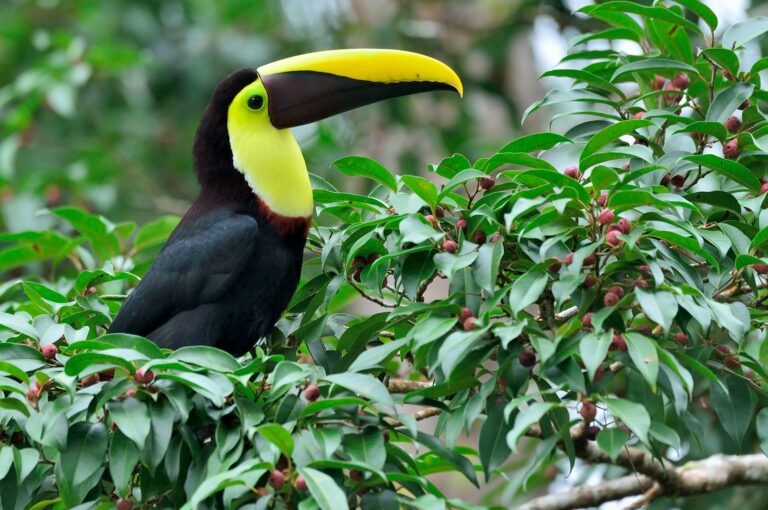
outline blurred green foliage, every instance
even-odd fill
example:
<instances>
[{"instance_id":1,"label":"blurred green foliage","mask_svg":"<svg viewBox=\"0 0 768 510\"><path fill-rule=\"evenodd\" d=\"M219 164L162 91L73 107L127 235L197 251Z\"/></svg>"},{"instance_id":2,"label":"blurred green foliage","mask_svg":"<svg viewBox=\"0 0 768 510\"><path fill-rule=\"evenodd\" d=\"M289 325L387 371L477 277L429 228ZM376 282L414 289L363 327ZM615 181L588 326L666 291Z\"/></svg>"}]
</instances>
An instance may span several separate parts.
<instances>
[{"instance_id":1,"label":"blurred green foliage","mask_svg":"<svg viewBox=\"0 0 768 510\"><path fill-rule=\"evenodd\" d=\"M418 50L444 60L459 70L470 90L482 90L509 114L513 106L504 90L504 67L510 42L520 28L529 25L538 9L530 10L531 4L554 13L565 12L559 2L484 2L473 7L461 2L400 2L323 0L315 2L246 0L219 2L196 2L11 0L4 5L0 23L0 175L5 226L12 231L48 227L46 218L34 215L42 207L71 203L121 219L147 220L159 212L181 213L198 190L191 171L190 149L197 122L213 88L227 73L295 54L331 48L375 46ZM330 162L345 154L363 152L414 174L447 152L482 153L496 148L510 136L511 121L491 135L472 136L481 120L470 101L458 102L440 96L405 99L297 130L311 169L322 174Z\"/></svg>"}]
</instances>

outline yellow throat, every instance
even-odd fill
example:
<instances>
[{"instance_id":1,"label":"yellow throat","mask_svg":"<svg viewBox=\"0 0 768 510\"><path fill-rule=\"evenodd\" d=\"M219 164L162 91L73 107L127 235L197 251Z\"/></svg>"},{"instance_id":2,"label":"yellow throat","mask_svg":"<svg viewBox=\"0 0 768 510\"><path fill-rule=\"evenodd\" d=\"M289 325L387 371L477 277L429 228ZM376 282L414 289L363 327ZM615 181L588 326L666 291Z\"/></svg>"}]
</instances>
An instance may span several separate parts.
<instances>
[{"instance_id":1,"label":"yellow throat","mask_svg":"<svg viewBox=\"0 0 768 510\"><path fill-rule=\"evenodd\" d=\"M229 106L227 124L234 167L243 174L250 187L272 212L282 216L306 218L312 215L313 207L312 191L305 161L299 146L289 129L276 129L270 122L268 111L268 98L261 80L256 81L242 89ZM255 109L249 106L249 99L259 95L262 99L261 107Z\"/></svg>"}]
</instances>

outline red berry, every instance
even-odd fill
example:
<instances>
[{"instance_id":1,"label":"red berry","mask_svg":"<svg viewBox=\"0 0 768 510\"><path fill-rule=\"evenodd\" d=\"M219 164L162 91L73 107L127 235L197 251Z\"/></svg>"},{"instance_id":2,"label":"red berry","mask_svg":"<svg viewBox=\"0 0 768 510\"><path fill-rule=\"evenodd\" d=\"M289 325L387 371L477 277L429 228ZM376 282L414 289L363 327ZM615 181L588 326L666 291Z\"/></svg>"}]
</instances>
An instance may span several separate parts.
<instances>
[{"instance_id":1,"label":"red berry","mask_svg":"<svg viewBox=\"0 0 768 510\"><path fill-rule=\"evenodd\" d=\"M135 376L135 380L141 384L146 384L151 383L154 378L154 373L150 370L146 370L143 368L139 368L136 372Z\"/></svg>"},{"instance_id":2,"label":"red berry","mask_svg":"<svg viewBox=\"0 0 768 510\"><path fill-rule=\"evenodd\" d=\"M731 355L731 351L729 346L724 344L723 344L716 346L714 353L717 358L722 360Z\"/></svg>"},{"instance_id":3,"label":"red berry","mask_svg":"<svg viewBox=\"0 0 768 510\"><path fill-rule=\"evenodd\" d=\"M361 282L361 278L362 268L358 267L353 272L353 273L352 277L354 281L359 283Z\"/></svg>"},{"instance_id":4,"label":"red berry","mask_svg":"<svg viewBox=\"0 0 768 510\"><path fill-rule=\"evenodd\" d=\"M466 235L467 229L467 224L468 226L467 220L463 218L459 218L456 222L455 227L457 235L460 232L464 232Z\"/></svg>"},{"instance_id":5,"label":"red berry","mask_svg":"<svg viewBox=\"0 0 768 510\"><path fill-rule=\"evenodd\" d=\"M597 278L593 275L590 274L586 276L584 281L582 285L585 288L589 288L593 286L597 283Z\"/></svg>"},{"instance_id":6,"label":"red berry","mask_svg":"<svg viewBox=\"0 0 768 510\"><path fill-rule=\"evenodd\" d=\"M679 344L683 346L687 345L689 343L689 339L688 335L683 332L677 332L675 335L675 341Z\"/></svg>"},{"instance_id":7,"label":"red berry","mask_svg":"<svg viewBox=\"0 0 768 510\"><path fill-rule=\"evenodd\" d=\"M597 220L600 224L604 225L608 225L614 222L615 216L614 212L610 209L603 209L599 214Z\"/></svg>"},{"instance_id":8,"label":"red berry","mask_svg":"<svg viewBox=\"0 0 768 510\"><path fill-rule=\"evenodd\" d=\"M736 159L740 153L740 149L738 143L738 138L734 138L723 145L723 154L726 159Z\"/></svg>"},{"instance_id":9,"label":"red berry","mask_svg":"<svg viewBox=\"0 0 768 510\"><path fill-rule=\"evenodd\" d=\"M378 253L371 253L367 258L367 263L370 264L374 262L380 258L382 256Z\"/></svg>"},{"instance_id":10,"label":"red berry","mask_svg":"<svg viewBox=\"0 0 768 510\"><path fill-rule=\"evenodd\" d=\"M606 244L612 247L617 247L623 244L623 240L619 239L620 232L616 231L609 231L606 235Z\"/></svg>"},{"instance_id":11,"label":"red berry","mask_svg":"<svg viewBox=\"0 0 768 510\"><path fill-rule=\"evenodd\" d=\"M682 90L687 89L690 84L690 80L688 76L683 73L679 73L673 78L671 82L677 89Z\"/></svg>"},{"instance_id":12,"label":"red berry","mask_svg":"<svg viewBox=\"0 0 768 510\"><path fill-rule=\"evenodd\" d=\"M117 510L131 510L133 507L133 503L128 499L122 498L117 500L116 505Z\"/></svg>"},{"instance_id":13,"label":"red berry","mask_svg":"<svg viewBox=\"0 0 768 510\"><path fill-rule=\"evenodd\" d=\"M454 240L450 239L445 239L442 244L442 247L445 252L453 254L454 253L458 250L458 245Z\"/></svg>"},{"instance_id":14,"label":"red berry","mask_svg":"<svg viewBox=\"0 0 768 510\"><path fill-rule=\"evenodd\" d=\"M664 77L659 75L656 75L655 79L652 85L655 90L660 90L663 88L666 81Z\"/></svg>"},{"instance_id":15,"label":"red berry","mask_svg":"<svg viewBox=\"0 0 768 510\"><path fill-rule=\"evenodd\" d=\"M633 119L634 119L638 120L643 118L646 112L644 111L639 111L633 115Z\"/></svg>"},{"instance_id":16,"label":"red berry","mask_svg":"<svg viewBox=\"0 0 768 510\"><path fill-rule=\"evenodd\" d=\"M359 267L361 268L367 265L367 259L361 256L357 256L353 258L352 262L352 266L355 267Z\"/></svg>"},{"instance_id":17,"label":"red berry","mask_svg":"<svg viewBox=\"0 0 768 510\"><path fill-rule=\"evenodd\" d=\"M631 231L632 227L631 223L628 219L624 218L620 218L617 224L623 234L629 234Z\"/></svg>"},{"instance_id":18,"label":"red berry","mask_svg":"<svg viewBox=\"0 0 768 510\"><path fill-rule=\"evenodd\" d=\"M580 413L583 419L588 422L592 422L596 418L597 414L597 408L592 401L586 400L588 401L584 401L580 410Z\"/></svg>"},{"instance_id":19,"label":"red berry","mask_svg":"<svg viewBox=\"0 0 768 510\"><path fill-rule=\"evenodd\" d=\"M437 220L435 216L431 214L429 214L425 216L425 218L429 223L435 227L437 227L438 223Z\"/></svg>"},{"instance_id":20,"label":"red berry","mask_svg":"<svg viewBox=\"0 0 768 510\"><path fill-rule=\"evenodd\" d=\"M556 261L549 264L548 269L550 271L554 273L555 273L559 272L562 266L562 262L560 260L556 260Z\"/></svg>"},{"instance_id":21,"label":"red berry","mask_svg":"<svg viewBox=\"0 0 768 510\"><path fill-rule=\"evenodd\" d=\"M592 312L587 312L582 318L582 324L584 328L592 328Z\"/></svg>"},{"instance_id":22,"label":"red berry","mask_svg":"<svg viewBox=\"0 0 768 510\"><path fill-rule=\"evenodd\" d=\"M661 185L664 186L668 186L671 180L669 174L665 174L660 182Z\"/></svg>"},{"instance_id":23,"label":"red berry","mask_svg":"<svg viewBox=\"0 0 768 510\"><path fill-rule=\"evenodd\" d=\"M740 110L744 110L748 108L751 104L749 99L747 99L737 108Z\"/></svg>"},{"instance_id":24,"label":"red berry","mask_svg":"<svg viewBox=\"0 0 768 510\"><path fill-rule=\"evenodd\" d=\"M308 490L306 482L304 478L300 475L296 478L295 486L298 491L304 492Z\"/></svg>"},{"instance_id":25,"label":"red berry","mask_svg":"<svg viewBox=\"0 0 768 510\"><path fill-rule=\"evenodd\" d=\"M445 209L441 206L436 206L435 211L435 216L438 216L436 217L441 218L445 216Z\"/></svg>"},{"instance_id":26,"label":"red berry","mask_svg":"<svg viewBox=\"0 0 768 510\"><path fill-rule=\"evenodd\" d=\"M620 299L616 294L610 292L605 294L604 299L604 305L608 307L616 306L618 303Z\"/></svg>"},{"instance_id":27,"label":"red berry","mask_svg":"<svg viewBox=\"0 0 768 510\"><path fill-rule=\"evenodd\" d=\"M26 392L26 397L29 402L33 404L36 402L39 397L39 391L34 387L29 387L27 391Z\"/></svg>"},{"instance_id":28,"label":"red berry","mask_svg":"<svg viewBox=\"0 0 768 510\"><path fill-rule=\"evenodd\" d=\"M724 78L730 81L734 81L737 79L736 78L733 73L726 69L723 69L722 74Z\"/></svg>"},{"instance_id":29,"label":"red berry","mask_svg":"<svg viewBox=\"0 0 768 510\"><path fill-rule=\"evenodd\" d=\"M43 345L42 352L44 357L48 360L54 359L58 352L58 348L53 344L49 344L44 346Z\"/></svg>"},{"instance_id":30,"label":"red berry","mask_svg":"<svg viewBox=\"0 0 768 510\"><path fill-rule=\"evenodd\" d=\"M499 232L495 232L497 233L494 233L489 242L494 244L498 242L501 237L501 235Z\"/></svg>"},{"instance_id":31,"label":"red berry","mask_svg":"<svg viewBox=\"0 0 768 510\"><path fill-rule=\"evenodd\" d=\"M731 370L735 371L739 369L740 367L740 360L738 356L732 355L734 356L730 356L725 359L725 366Z\"/></svg>"},{"instance_id":32,"label":"red berry","mask_svg":"<svg viewBox=\"0 0 768 510\"><path fill-rule=\"evenodd\" d=\"M573 262L574 253L568 253L565 258L563 262L567 265L571 265Z\"/></svg>"},{"instance_id":33,"label":"red berry","mask_svg":"<svg viewBox=\"0 0 768 510\"><path fill-rule=\"evenodd\" d=\"M597 200L598 205L602 207L605 207L607 200L608 196L607 192L602 192L598 199Z\"/></svg>"},{"instance_id":34,"label":"red berry","mask_svg":"<svg viewBox=\"0 0 768 510\"><path fill-rule=\"evenodd\" d=\"M477 318L471 316L469 317L463 321L463 327L465 331L471 331L477 328Z\"/></svg>"},{"instance_id":35,"label":"red berry","mask_svg":"<svg viewBox=\"0 0 768 510\"><path fill-rule=\"evenodd\" d=\"M593 441L594 441L601 430L600 426L592 425L586 428L586 436L588 440Z\"/></svg>"},{"instance_id":36,"label":"red berry","mask_svg":"<svg viewBox=\"0 0 768 510\"><path fill-rule=\"evenodd\" d=\"M768 182L766 182L761 185L761 186L759 194L761 195L766 193L767 191L768 193Z\"/></svg>"},{"instance_id":37,"label":"red berry","mask_svg":"<svg viewBox=\"0 0 768 510\"><path fill-rule=\"evenodd\" d=\"M741 130L742 126L742 122L739 118L735 116L730 116L725 122L725 126L728 131L732 133L737 133Z\"/></svg>"},{"instance_id":38,"label":"red berry","mask_svg":"<svg viewBox=\"0 0 768 510\"><path fill-rule=\"evenodd\" d=\"M483 244L486 242L487 236L483 231L478 230L473 233L472 237L472 241L476 244Z\"/></svg>"},{"instance_id":39,"label":"red berry","mask_svg":"<svg viewBox=\"0 0 768 510\"><path fill-rule=\"evenodd\" d=\"M626 352L628 348L626 341L623 336L618 334L614 334L612 340L610 348L612 350L616 350L622 352Z\"/></svg>"},{"instance_id":40,"label":"red berry","mask_svg":"<svg viewBox=\"0 0 768 510\"><path fill-rule=\"evenodd\" d=\"M681 188L684 184L687 178L687 174L683 174L685 175L676 175L670 179L671 183L677 188Z\"/></svg>"},{"instance_id":41,"label":"red berry","mask_svg":"<svg viewBox=\"0 0 768 510\"><path fill-rule=\"evenodd\" d=\"M599 382L603 379L605 370L603 365L599 365L595 372L593 381L595 382Z\"/></svg>"},{"instance_id":42,"label":"red berry","mask_svg":"<svg viewBox=\"0 0 768 510\"><path fill-rule=\"evenodd\" d=\"M613 285L606 289L607 294L608 293L612 293L617 295L619 299L623 298L625 294L624 289L621 287L617 285Z\"/></svg>"},{"instance_id":43,"label":"red berry","mask_svg":"<svg viewBox=\"0 0 768 510\"><path fill-rule=\"evenodd\" d=\"M638 270L646 272L650 271L650 266L646 265L639 265L638 268Z\"/></svg>"},{"instance_id":44,"label":"red berry","mask_svg":"<svg viewBox=\"0 0 768 510\"><path fill-rule=\"evenodd\" d=\"M268 480L268 484L273 488L277 490L281 489L285 483L285 476L282 471L276 470L272 470Z\"/></svg>"},{"instance_id":45,"label":"red berry","mask_svg":"<svg viewBox=\"0 0 768 510\"><path fill-rule=\"evenodd\" d=\"M135 397L137 393L137 390L134 388L129 388L129 389L125 391L124 396L128 398Z\"/></svg>"},{"instance_id":46,"label":"red berry","mask_svg":"<svg viewBox=\"0 0 768 510\"><path fill-rule=\"evenodd\" d=\"M670 93L668 94L663 94L663 97L669 105L675 105L679 103L681 99L679 94ZM664 90L671 91L677 91L678 89L670 82L663 87Z\"/></svg>"},{"instance_id":47,"label":"red berry","mask_svg":"<svg viewBox=\"0 0 768 510\"><path fill-rule=\"evenodd\" d=\"M578 180L581 178L581 174L577 166L571 166L567 167L564 171L564 175L573 179Z\"/></svg>"},{"instance_id":48,"label":"red berry","mask_svg":"<svg viewBox=\"0 0 768 510\"><path fill-rule=\"evenodd\" d=\"M525 350L520 353L518 360L523 367L530 368L536 365L536 358L535 353L529 350Z\"/></svg>"},{"instance_id":49,"label":"red berry","mask_svg":"<svg viewBox=\"0 0 768 510\"><path fill-rule=\"evenodd\" d=\"M652 328L647 324L640 324L635 327L636 331L646 335L652 335Z\"/></svg>"},{"instance_id":50,"label":"red berry","mask_svg":"<svg viewBox=\"0 0 768 510\"><path fill-rule=\"evenodd\" d=\"M308 402L313 402L317 400L320 396L320 390L318 386L314 384L310 384L304 390L303 394L305 398Z\"/></svg>"},{"instance_id":51,"label":"red berry","mask_svg":"<svg viewBox=\"0 0 768 510\"><path fill-rule=\"evenodd\" d=\"M354 469L350 470L349 475L350 479L356 482L360 482L364 480L364 474L359 470Z\"/></svg>"},{"instance_id":52,"label":"red berry","mask_svg":"<svg viewBox=\"0 0 768 510\"><path fill-rule=\"evenodd\" d=\"M593 266L595 265L597 261L596 256L594 253L590 253L584 258L583 263L584 266Z\"/></svg>"},{"instance_id":53,"label":"red berry","mask_svg":"<svg viewBox=\"0 0 768 510\"><path fill-rule=\"evenodd\" d=\"M635 288L639 287L644 289L648 289L649 285L647 281L642 278L638 278L633 281L633 287Z\"/></svg>"},{"instance_id":54,"label":"red berry","mask_svg":"<svg viewBox=\"0 0 768 510\"><path fill-rule=\"evenodd\" d=\"M753 266L754 270L759 274L764 274L768 273L768 264L756 264L754 265Z\"/></svg>"},{"instance_id":55,"label":"red berry","mask_svg":"<svg viewBox=\"0 0 768 510\"><path fill-rule=\"evenodd\" d=\"M473 315L471 311L468 307L461 307L461 311L460 320L463 323L467 319L471 317L473 317Z\"/></svg>"},{"instance_id":56,"label":"red berry","mask_svg":"<svg viewBox=\"0 0 768 510\"><path fill-rule=\"evenodd\" d=\"M480 185L482 189L488 190L492 188L495 184L495 179L491 176L487 176L480 179Z\"/></svg>"}]
</instances>

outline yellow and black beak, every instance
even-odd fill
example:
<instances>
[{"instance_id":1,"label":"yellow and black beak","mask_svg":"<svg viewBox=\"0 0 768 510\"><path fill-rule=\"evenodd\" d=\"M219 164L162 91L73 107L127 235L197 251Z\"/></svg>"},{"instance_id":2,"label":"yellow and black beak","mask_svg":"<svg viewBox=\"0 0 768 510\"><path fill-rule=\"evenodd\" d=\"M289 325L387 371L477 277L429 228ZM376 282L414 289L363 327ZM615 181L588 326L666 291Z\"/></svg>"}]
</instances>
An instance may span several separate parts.
<instances>
[{"instance_id":1,"label":"yellow and black beak","mask_svg":"<svg viewBox=\"0 0 768 510\"><path fill-rule=\"evenodd\" d=\"M382 100L422 92L440 90L454 90L462 96L464 88L457 74L449 67L436 59L415 53L395 50L375 49L350 49L316 52L284 59L257 68L268 98L268 112L272 125L279 129L288 128L314 122L339 113Z\"/></svg>"}]
</instances>

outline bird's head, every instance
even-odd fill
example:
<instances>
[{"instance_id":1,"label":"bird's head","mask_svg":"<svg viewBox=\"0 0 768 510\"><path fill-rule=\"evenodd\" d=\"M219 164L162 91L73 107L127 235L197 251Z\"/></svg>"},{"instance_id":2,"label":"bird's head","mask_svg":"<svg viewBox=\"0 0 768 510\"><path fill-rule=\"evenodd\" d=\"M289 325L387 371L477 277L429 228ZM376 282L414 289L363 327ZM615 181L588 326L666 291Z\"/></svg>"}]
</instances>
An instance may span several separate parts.
<instances>
[{"instance_id":1,"label":"bird's head","mask_svg":"<svg viewBox=\"0 0 768 510\"><path fill-rule=\"evenodd\" d=\"M244 179L256 195L276 214L289 217L308 217L312 211L312 195L304 159L289 128L317 121L342 112L382 100L426 91L451 90L463 94L461 81L453 70L438 60L415 53L393 50L371 49L354 49L311 53L280 60L257 68L235 72L219 84L201 120L195 142L195 165L202 185L220 188L242 183Z\"/></svg>"}]
</instances>

